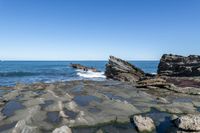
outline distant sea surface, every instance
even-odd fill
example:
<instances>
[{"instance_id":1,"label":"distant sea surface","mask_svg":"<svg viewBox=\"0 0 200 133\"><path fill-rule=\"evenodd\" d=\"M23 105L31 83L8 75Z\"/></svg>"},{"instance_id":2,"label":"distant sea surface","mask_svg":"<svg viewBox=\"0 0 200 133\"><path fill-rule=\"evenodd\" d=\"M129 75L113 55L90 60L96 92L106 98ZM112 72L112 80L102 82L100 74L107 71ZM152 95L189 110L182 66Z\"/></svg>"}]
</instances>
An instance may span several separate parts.
<instances>
[{"instance_id":1,"label":"distant sea surface","mask_svg":"<svg viewBox=\"0 0 200 133\"><path fill-rule=\"evenodd\" d=\"M27 84L39 82L44 82L48 83L52 82L61 81L82 80L82 79L89 80L105 80L104 72L107 61L0 61L0 86L13 86L17 83L23 83ZM157 68L159 61L128 61L131 63L135 65L140 68L146 72L151 73L155 73L157 72ZM80 70L76 70L70 67L70 63L76 63L81 64L83 65L97 68L97 69L102 72L85 72Z\"/></svg>"}]
</instances>

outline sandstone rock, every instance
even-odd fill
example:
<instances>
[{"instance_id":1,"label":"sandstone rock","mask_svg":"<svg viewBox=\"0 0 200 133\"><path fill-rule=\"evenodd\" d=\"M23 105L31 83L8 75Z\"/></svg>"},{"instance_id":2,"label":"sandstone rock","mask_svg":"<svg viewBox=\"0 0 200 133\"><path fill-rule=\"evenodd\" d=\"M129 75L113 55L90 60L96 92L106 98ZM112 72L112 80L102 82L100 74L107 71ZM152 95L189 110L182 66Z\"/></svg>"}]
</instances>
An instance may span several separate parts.
<instances>
[{"instance_id":1,"label":"sandstone rock","mask_svg":"<svg viewBox=\"0 0 200 133\"><path fill-rule=\"evenodd\" d=\"M71 67L75 69L79 69L84 71L88 71L97 72L98 70L96 68L84 66L79 64L71 64Z\"/></svg>"},{"instance_id":2,"label":"sandstone rock","mask_svg":"<svg viewBox=\"0 0 200 133\"><path fill-rule=\"evenodd\" d=\"M67 126L63 126L59 128L57 128L51 133L72 133L71 129Z\"/></svg>"},{"instance_id":3,"label":"sandstone rock","mask_svg":"<svg viewBox=\"0 0 200 133\"><path fill-rule=\"evenodd\" d=\"M170 83L164 79L163 79L159 77L155 78L152 78L139 81L137 83L136 87L139 88L146 88L153 89L151 88L158 89L165 89L179 93L187 94L192 95L200 95L200 90L199 88L189 87L179 87L175 85L172 83Z\"/></svg>"},{"instance_id":4,"label":"sandstone rock","mask_svg":"<svg viewBox=\"0 0 200 133\"><path fill-rule=\"evenodd\" d=\"M141 115L137 115L136 117L135 115L133 119L137 129L138 129L139 132L152 132L155 128L155 127L154 123L152 119L148 117L142 117Z\"/></svg>"},{"instance_id":5,"label":"sandstone rock","mask_svg":"<svg viewBox=\"0 0 200 133\"><path fill-rule=\"evenodd\" d=\"M150 111L152 107L162 112L169 112L166 114L168 118L169 117L168 113L173 114L185 114L187 113L192 114L198 112L196 107L199 103L200 97L196 95L179 94L165 88L164 90L158 87L157 89L142 89L136 88L133 84L129 84L117 81L107 80L102 82L92 81L72 81L60 83L50 83L52 87L41 90L37 93L36 97L25 98L25 95L30 96L29 91L35 92L35 88L37 88L37 86L30 85L29 90L18 90L20 95L17 97L17 101L26 106L25 108L21 109L15 111L13 115L1 120L0 124L2 129L4 126L15 124L12 122L16 122L22 120L26 120L25 126L35 130L36 126L41 132L48 131L52 131L58 126L67 125L71 127L88 126L92 126L113 121L117 118L117 122L121 123L129 121L129 116L136 114L146 113ZM101 101L92 101L89 105L85 106L80 106L79 102L75 98L79 98L79 96L92 96L98 97ZM152 113L155 123L158 124L162 121L166 116L156 111ZM81 93L74 93L74 89L81 85ZM51 116L57 119L59 117L59 122L55 124ZM74 98L67 98L66 93L73 96ZM161 132L166 132L166 129L158 130ZM14 125L12 127L8 127L11 132ZM159 81L164 83L166 82L161 80ZM120 129L120 132L126 131ZM154 83L147 82L152 85ZM173 91L178 91L177 88ZM176 120L176 117L171 120ZM80 132L82 130L76 129ZM112 131L116 133L116 130ZM134 132L131 128L130 130ZM5 133L9 131L6 130ZM170 102L168 105L168 101Z\"/></svg>"},{"instance_id":6,"label":"sandstone rock","mask_svg":"<svg viewBox=\"0 0 200 133\"><path fill-rule=\"evenodd\" d=\"M200 116L199 114L195 115L190 114L188 115L182 116L176 119L175 121L175 125L179 128L183 130L190 131L200 131Z\"/></svg>"},{"instance_id":7,"label":"sandstone rock","mask_svg":"<svg viewBox=\"0 0 200 133\"><path fill-rule=\"evenodd\" d=\"M193 77L187 77L189 76L185 77L173 77L165 76L166 81L175 85L179 87L190 87L199 88L200 86L200 77L199 76Z\"/></svg>"},{"instance_id":8,"label":"sandstone rock","mask_svg":"<svg viewBox=\"0 0 200 133\"><path fill-rule=\"evenodd\" d=\"M170 87L170 84L167 83L166 80L159 78L154 78L150 79L147 79L137 82L138 83L137 87L142 88L156 87L159 88L166 88Z\"/></svg>"},{"instance_id":9,"label":"sandstone rock","mask_svg":"<svg viewBox=\"0 0 200 133\"><path fill-rule=\"evenodd\" d=\"M187 57L178 55L166 54L164 55L163 55L160 61L158 68L158 73L159 75L174 76L200 76L200 56L192 55L191 55Z\"/></svg>"},{"instance_id":10,"label":"sandstone rock","mask_svg":"<svg viewBox=\"0 0 200 133\"><path fill-rule=\"evenodd\" d=\"M12 133L39 133L40 132L37 127L34 127L27 125L25 120L21 120L19 121L18 121L15 127L12 131Z\"/></svg>"},{"instance_id":11,"label":"sandstone rock","mask_svg":"<svg viewBox=\"0 0 200 133\"><path fill-rule=\"evenodd\" d=\"M131 64L126 61L120 59L113 56L110 56L110 58L108 64L106 65L106 69L105 74L108 79L112 79L122 81L135 82L145 77L145 73L140 69Z\"/></svg>"},{"instance_id":12,"label":"sandstone rock","mask_svg":"<svg viewBox=\"0 0 200 133\"><path fill-rule=\"evenodd\" d=\"M15 87L14 88L14 89L19 90L23 89L27 86L26 85L21 83L17 83Z\"/></svg>"},{"instance_id":13,"label":"sandstone rock","mask_svg":"<svg viewBox=\"0 0 200 133\"><path fill-rule=\"evenodd\" d=\"M157 97L156 99L158 103L165 104L170 103L168 100L162 97Z\"/></svg>"},{"instance_id":14,"label":"sandstone rock","mask_svg":"<svg viewBox=\"0 0 200 133\"><path fill-rule=\"evenodd\" d=\"M11 92L4 95L3 94L3 99L6 101L12 100L16 98L16 97L20 95L20 94L19 90L13 90L15 91L11 91Z\"/></svg>"}]
</instances>

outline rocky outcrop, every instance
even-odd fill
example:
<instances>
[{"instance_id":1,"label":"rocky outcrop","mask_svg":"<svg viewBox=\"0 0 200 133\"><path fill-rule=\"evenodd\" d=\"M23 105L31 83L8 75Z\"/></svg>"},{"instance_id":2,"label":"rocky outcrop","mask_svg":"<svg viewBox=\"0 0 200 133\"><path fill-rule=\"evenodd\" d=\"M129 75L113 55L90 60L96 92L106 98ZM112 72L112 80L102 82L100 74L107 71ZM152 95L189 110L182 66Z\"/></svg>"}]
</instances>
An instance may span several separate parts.
<instances>
[{"instance_id":1,"label":"rocky outcrop","mask_svg":"<svg viewBox=\"0 0 200 133\"><path fill-rule=\"evenodd\" d=\"M72 133L71 129L67 126L63 126L59 128L57 128L51 133Z\"/></svg>"},{"instance_id":2,"label":"rocky outcrop","mask_svg":"<svg viewBox=\"0 0 200 133\"><path fill-rule=\"evenodd\" d=\"M122 81L135 82L145 77L145 73L140 69L131 64L126 61L120 59L113 56L110 56L110 58L108 64L106 64L106 69L105 74L108 79L112 79Z\"/></svg>"},{"instance_id":3,"label":"rocky outcrop","mask_svg":"<svg viewBox=\"0 0 200 133\"><path fill-rule=\"evenodd\" d=\"M200 115L198 115L200 114L196 115L192 114L194 115L189 114L189 115L182 116L176 119L175 121L175 125L179 128L186 131L200 131Z\"/></svg>"},{"instance_id":4,"label":"rocky outcrop","mask_svg":"<svg viewBox=\"0 0 200 133\"><path fill-rule=\"evenodd\" d=\"M178 55L166 54L164 54L161 59L158 68L158 73L159 75L174 76L200 76L200 56L195 55L191 55L187 57Z\"/></svg>"},{"instance_id":5,"label":"rocky outcrop","mask_svg":"<svg viewBox=\"0 0 200 133\"><path fill-rule=\"evenodd\" d=\"M174 83L169 82L163 78L159 77L155 78L145 79L144 80L138 81L136 87L139 88L157 89L165 89L179 93L187 94L192 95L200 95L200 89L195 87L182 87L172 84Z\"/></svg>"},{"instance_id":6,"label":"rocky outcrop","mask_svg":"<svg viewBox=\"0 0 200 133\"><path fill-rule=\"evenodd\" d=\"M75 69L81 69L79 70L87 71L98 72L98 70L96 68L84 66L79 64L71 64L70 66Z\"/></svg>"},{"instance_id":7,"label":"rocky outcrop","mask_svg":"<svg viewBox=\"0 0 200 133\"><path fill-rule=\"evenodd\" d=\"M151 132L155 129L155 125L152 119L148 117L143 117L140 115L136 115L138 116L134 116L133 121L134 119L134 124L135 124L138 131L141 132Z\"/></svg>"},{"instance_id":8,"label":"rocky outcrop","mask_svg":"<svg viewBox=\"0 0 200 133\"><path fill-rule=\"evenodd\" d=\"M171 87L171 84L167 83L166 80L165 80L161 78L150 78L152 79L148 79L142 80L138 82L137 81L138 85L135 85L139 88L167 88Z\"/></svg>"}]
</instances>

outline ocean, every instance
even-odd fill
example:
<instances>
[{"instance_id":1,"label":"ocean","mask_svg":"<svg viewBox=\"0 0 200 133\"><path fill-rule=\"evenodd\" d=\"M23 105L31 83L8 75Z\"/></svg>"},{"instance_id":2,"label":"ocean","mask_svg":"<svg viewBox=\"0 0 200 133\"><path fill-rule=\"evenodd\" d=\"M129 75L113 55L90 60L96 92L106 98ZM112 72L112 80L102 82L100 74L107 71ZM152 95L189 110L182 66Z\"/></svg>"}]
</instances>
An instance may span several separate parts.
<instances>
[{"instance_id":1,"label":"ocean","mask_svg":"<svg viewBox=\"0 0 200 133\"><path fill-rule=\"evenodd\" d=\"M17 84L18 83L23 83L28 84L32 83L41 82L49 83L59 81L83 80L99 80L97 81L105 80L104 72L107 61L0 61L0 86L13 86ZM157 68L159 61L128 61L131 63L135 65L140 68L146 72L151 73L155 73L157 72ZM76 70L70 67L70 63L76 63L91 67L93 67L97 68L100 72L85 72L80 70Z\"/></svg>"}]
</instances>

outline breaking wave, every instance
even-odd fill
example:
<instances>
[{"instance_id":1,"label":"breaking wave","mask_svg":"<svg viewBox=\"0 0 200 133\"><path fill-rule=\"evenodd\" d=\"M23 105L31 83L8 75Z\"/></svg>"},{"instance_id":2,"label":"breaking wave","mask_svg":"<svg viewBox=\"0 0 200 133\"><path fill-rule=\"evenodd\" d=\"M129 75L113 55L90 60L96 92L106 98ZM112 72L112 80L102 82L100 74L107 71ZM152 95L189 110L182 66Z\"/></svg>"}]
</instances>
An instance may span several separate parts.
<instances>
[{"instance_id":1,"label":"breaking wave","mask_svg":"<svg viewBox=\"0 0 200 133\"><path fill-rule=\"evenodd\" d=\"M104 72L99 72L87 71L79 70L75 70L77 71L77 75L81 77L88 78L106 78L106 75L105 77Z\"/></svg>"}]
</instances>

